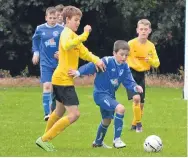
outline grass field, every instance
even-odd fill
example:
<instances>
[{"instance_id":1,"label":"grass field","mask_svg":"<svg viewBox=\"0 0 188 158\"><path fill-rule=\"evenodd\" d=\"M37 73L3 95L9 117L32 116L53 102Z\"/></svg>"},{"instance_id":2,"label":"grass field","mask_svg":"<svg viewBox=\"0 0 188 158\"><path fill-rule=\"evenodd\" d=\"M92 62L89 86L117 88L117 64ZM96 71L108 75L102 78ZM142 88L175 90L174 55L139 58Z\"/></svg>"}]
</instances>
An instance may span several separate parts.
<instances>
[{"instance_id":1,"label":"grass field","mask_svg":"<svg viewBox=\"0 0 188 158\"><path fill-rule=\"evenodd\" d=\"M1 138L0 145L0 156L59 156L63 157L70 156L96 156L108 157L115 156L113 157L146 156L153 156L158 157L163 156L167 157L168 156L187 156L187 107L186 103L182 98L182 90L173 88L160 88L148 87L147 89L145 111L144 110L143 123L144 131L141 133L136 133L129 130L132 117L132 103L127 101L126 91L122 88L117 92L117 99L120 103L124 104L126 108L125 123L123 131L122 140L124 140L128 147L121 149L105 149L99 148L95 149L91 148L91 144L95 137L97 128L100 121L100 117L99 108L94 103L92 96L92 88L86 87L79 87L77 90L80 100L80 107L81 115L78 121L63 132L53 140L53 144L59 150L56 152L48 153L42 150L35 145L35 140L42 135L46 124L43 120L43 111L41 103L41 89L38 87L35 88L26 87L22 88L0 88L0 134ZM160 136L163 141L164 148L161 152L152 154L144 152L143 147L144 138L153 134ZM109 128L109 129L105 139L106 144L112 145L113 133L113 123Z\"/></svg>"}]
</instances>

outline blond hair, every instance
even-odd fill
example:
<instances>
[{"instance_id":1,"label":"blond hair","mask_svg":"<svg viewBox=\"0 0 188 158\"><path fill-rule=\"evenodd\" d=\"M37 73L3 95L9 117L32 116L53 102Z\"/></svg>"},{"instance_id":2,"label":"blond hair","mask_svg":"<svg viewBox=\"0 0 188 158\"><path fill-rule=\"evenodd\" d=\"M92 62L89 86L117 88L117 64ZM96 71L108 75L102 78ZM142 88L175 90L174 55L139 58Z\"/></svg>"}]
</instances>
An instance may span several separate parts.
<instances>
[{"instance_id":1,"label":"blond hair","mask_svg":"<svg viewBox=\"0 0 188 158\"><path fill-rule=\"evenodd\" d=\"M142 19L138 21L137 26L137 28L139 24L148 25L151 29L151 22L147 19Z\"/></svg>"},{"instance_id":2,"label":"blond hair","mask_svg":"<svg viewBox=\"0 0 188 158\"><path fill-rule=\"evenodd\" d=\"M66 21L67 16L70 20L73 16L79 15L78 16L82 17L82 13L80 9L73 6L66 6L65 8L64 6L63 13L63 20L65 24L66 22Z\"/></svg>"},{"instance_id":3,"label":"blond hair","mask_svg":"<svg viewBox=\"0 0 188 158\"><path fill-rule=\"evenodd\" d=\"M58 4L60 5L55 6L56 11L58 12L62 12L64 8L64 5L62 4Z\"/></svg>"},{"instance_id":4,"label":"blond hair","mask_svg":"<svg viewBox=\"0 0 188 158\"><path fill-rule=\"evenodd\" d=\"M55 7L48 7L46 10L46 15L51 14L55 14L56 12L56 11Z\"/></svg>"}]
</instances>

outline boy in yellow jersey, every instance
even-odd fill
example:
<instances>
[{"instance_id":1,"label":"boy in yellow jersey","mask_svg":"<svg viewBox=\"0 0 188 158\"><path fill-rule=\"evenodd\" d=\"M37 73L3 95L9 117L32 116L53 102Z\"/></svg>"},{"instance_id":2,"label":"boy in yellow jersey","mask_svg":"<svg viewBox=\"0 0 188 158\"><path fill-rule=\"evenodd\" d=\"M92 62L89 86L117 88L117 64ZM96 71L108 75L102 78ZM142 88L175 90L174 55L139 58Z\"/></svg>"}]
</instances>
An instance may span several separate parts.
<instances>
[{"instance_id":1,"label":"boy in yellow jersey","mask_svg":"<svg viewBox=\"0 0 188 158\"><path fill-rule=\"evenodd\" d=\"M137 132L142 132L141 115L142 117L144 104L145 94L145 72L149 70L150 70L151 66L155 68L159 67L160 63L158 58L154 44L150 41L149 42L148 37L152 30L151 29L151 24L149 20L145 19L142 19L138 21L136 30L138 35L138 37L131 40L128 43L130 47L130 54L127 59L127 62L131 70L133 77L138 85L142 86L143 90L142 94L137 93L133 93L127 90L128 98L129 100L133 98L133 112L134 116L131 129L136 131Z\"/></svg>"},{"instance_id":2,"label":"boy in yellow jersey","mask_svg":"<svg viewBox=\"0 0 188 158\"><path fill-rule=\"evenodd\" d=\"M49 118L44 135L36 140L36 144L43 149L47 151L55 151L54 147L48 142L50 141L71 124L75 122L79 118L80 114L78 107L79 102L77 95L75 91L73 78L67 74L70 69L78 69L78 64L79 58L89 61L93 62L97 67L103 71L105 70L105 66L102 60L101 60L90 52L88 50L82 43L82 42L86 41L88 37L91 30L91 26L87 25L84 28L84 32L79 36L75 33L80 25L80 21L82 16L82 12L77 8L73 6L66 6L63 10L63 18L65 22L65 27L61 34L59 46L59 62L57 67L52 77L52 82L56 100L56 108ZM67 110L67 115L63 117L63 115Z\"/></svg>"}]
</instances>

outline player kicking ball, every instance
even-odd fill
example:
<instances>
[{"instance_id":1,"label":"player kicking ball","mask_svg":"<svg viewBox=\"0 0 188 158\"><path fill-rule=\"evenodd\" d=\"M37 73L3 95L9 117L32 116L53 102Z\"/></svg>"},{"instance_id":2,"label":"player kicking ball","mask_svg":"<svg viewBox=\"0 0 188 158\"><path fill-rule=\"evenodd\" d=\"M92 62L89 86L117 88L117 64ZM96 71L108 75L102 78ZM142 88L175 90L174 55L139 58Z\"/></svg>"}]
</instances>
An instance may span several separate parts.
<instances>
[{"instance_id":1,"label":"player kicking ball","mask_svg":"<svg viewBox=\"0 0 188 158\"><path fill-rule=\"evenodd\" d=\"M122 82L124 87L134 92L142 93L143 91L142 87L136 84L133 78L130 70L126 62L127 57L129 54L130 49L128 43L122 40L119 40L114 43L113 56L107 57L102 58L102 60L106 66L106 72L97 72L95 64L89 63L80 67L78 71L74 70L69 70L69 75L75 77L92 74L96 73L94 84L94 90L93 95L95 103L100 107L101 117L102 115L102 120L99 125L96 138L91 146L95 147L99 147L110 148L112 147L107 146L103 141L107 131L112 119L114 119L114 137L113 144L115 148L121 148L126 147L126 144L121 140L121 136L123 124L123 120L125 111L125 107L115 99L115 93L119 87Z\"/></svg>"}]
</instances>

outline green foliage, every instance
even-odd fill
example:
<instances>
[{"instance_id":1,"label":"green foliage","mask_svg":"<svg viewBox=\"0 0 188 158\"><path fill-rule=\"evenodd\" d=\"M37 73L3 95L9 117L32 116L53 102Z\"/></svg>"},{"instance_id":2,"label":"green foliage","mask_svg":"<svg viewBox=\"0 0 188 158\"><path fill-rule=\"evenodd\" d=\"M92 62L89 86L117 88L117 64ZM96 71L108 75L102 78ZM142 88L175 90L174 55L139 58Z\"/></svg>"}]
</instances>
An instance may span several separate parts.
<instances>
[{"instance_id":1,"label":"green foliage","mask_svg":"<svg viewBox=\"0 0 188 158\"><path fill-rule=\"evenodd\" d=\"M22 55L28 61L30 61L31 47L31 38L36 27L38 25L44 22L44 10L49 6L59 4L61 3L65 5L75 5L81 9L84 13L84 17L89 17L82 21L81 25L84 23L92 23L93 28L91 45L89 42L89 48L93 47L98 56L111 55L106 53L111 51L114 40L121 39L128 40L136 36L135 30L137 21L142 18L147 18L151 21L153 33L151 35L151 40L157 44L158 52L163 53L161 48L167 48L167 50L163 50L166 54L171 46L174 51L170 53L172 59L168 59L172 64L172 61L177 59L177 56L181 56L181 62L178 58L179 62L174 70L175 72L180 65L183 65L183 55L182 43L184 42L185 20L185 0L135 0L137 1L129 0L55 0L57 1L49 0L26 0L28 1L20 0L0 0L0 50L1 54L0 59L0 64L4 59L8 61L21 60Z\"/></svg>"}]
</instances>

